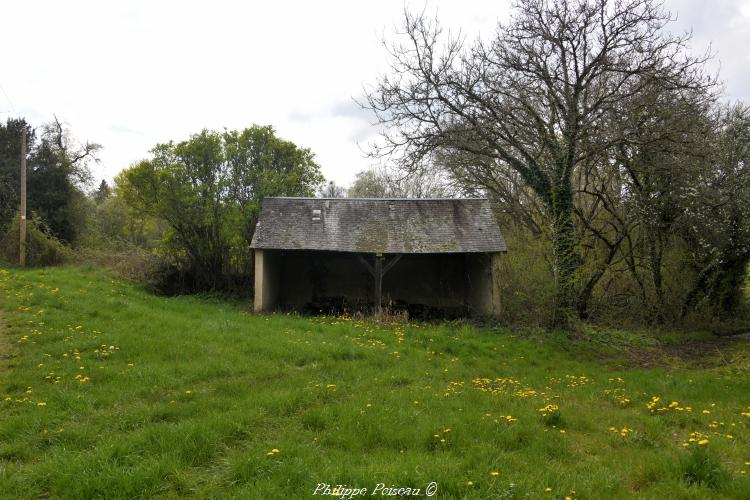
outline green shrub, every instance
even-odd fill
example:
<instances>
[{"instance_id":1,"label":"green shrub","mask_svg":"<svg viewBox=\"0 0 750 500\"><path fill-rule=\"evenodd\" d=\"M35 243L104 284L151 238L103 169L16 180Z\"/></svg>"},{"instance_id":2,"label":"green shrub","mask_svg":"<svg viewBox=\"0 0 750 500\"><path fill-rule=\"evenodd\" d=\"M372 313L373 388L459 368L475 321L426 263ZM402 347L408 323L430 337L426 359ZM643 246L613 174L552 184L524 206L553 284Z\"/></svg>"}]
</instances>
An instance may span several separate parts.
<instances>
[{"instance_id":1,"label":"green shrub","mask_svg":"<svg viewBox=\"0 0 750 500\"><path fill-rule=\"evenodd\" d=\"M501 256L497 271L499 278L499 293L502 302L499 320L503 323L513 325L538 326L549 326L553 322L555 306L555 282L549 258L549 242L542 237L536 238L524 230L504 227L503 231L509 251Z\"/></svg>"},{"instance_id":2,"label":"green shrub","mask_svg":"<svg viewBox=\"0 0 750 500\"><path fill-rule=\"evenodd\" d=\"M76 260L81 264L90 265L108 268L116 274L119 278L134 282L142 283L147 285L154 274L161 264L161 259L150 251L134 245L124 243L117 245L94 247L84 247L76 249Z\"/></svg>"},{"instance_id":3,"label":"green shrub","mask_svg":"<svg viewBox=\"0 0 750 500\"><path fill-rule=\"evenodd\" d=\"M27 220L26 231L26 266L50 266L62 264L70 261L73 256L71 249L52 234L50 229L44 221L35 215ZM0 238L0 258L11 263L17 263L19 259L19 234L20 230L18 217L15 217Z\"/></svg>"}]
</instances>

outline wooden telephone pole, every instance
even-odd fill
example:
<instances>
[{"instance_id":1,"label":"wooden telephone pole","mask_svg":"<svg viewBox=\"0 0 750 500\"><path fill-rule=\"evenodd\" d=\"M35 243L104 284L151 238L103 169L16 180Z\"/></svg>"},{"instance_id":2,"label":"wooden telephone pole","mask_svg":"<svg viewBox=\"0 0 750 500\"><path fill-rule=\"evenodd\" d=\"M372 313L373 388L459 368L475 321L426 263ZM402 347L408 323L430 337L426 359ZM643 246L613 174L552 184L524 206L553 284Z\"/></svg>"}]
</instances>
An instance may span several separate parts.
<instances>
[{"instance_id":1,"label":"wooden telephone pole","mask_svg":"<svg viewBox=\"0 0 750 500\"><path fill-rule=\"evenodd\" d=\"M20 229L19 256L19 263L24 268L26 260L26 199L27 195L26 190L26 129L25 124L23 125L21 139L21 145L20 196L20 218L19 225Z\"/></svg>"}]
</instances>

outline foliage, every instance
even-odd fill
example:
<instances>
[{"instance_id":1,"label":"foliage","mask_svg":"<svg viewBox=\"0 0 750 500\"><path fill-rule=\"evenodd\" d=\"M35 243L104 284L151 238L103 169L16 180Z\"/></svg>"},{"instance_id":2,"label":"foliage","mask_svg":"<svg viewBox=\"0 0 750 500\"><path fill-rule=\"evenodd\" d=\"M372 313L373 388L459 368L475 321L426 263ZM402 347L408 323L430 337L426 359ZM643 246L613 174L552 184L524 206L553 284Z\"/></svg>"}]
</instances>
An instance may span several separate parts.
<instances>
[{"instance_id":1,"label":"foliage","mask_svg":"<svg viewBox=\"0 0 750 500\"><path fill-rule=\"evenodd\" d=\"M89 162L95 161L100 145L92 143L79 144L73 137L70 130L56 118L53 122L42 126L39 136L23 119L15 120L9 119L5 125L0 125L0 230L18 208L20 196L20 144L21 128L27 128L27 208L29 213L34 212L48 224L51 234L67 243L73 243L79 235L86 219L84 189L90 181Z\"/></svg>"},{"instance_id":2,"label":"foliage","mask_svg":"<svg viewBox=\"0 0 750 500\"><path fill-rule=\"evenodd\" d=\"M701 172L687 201L681 208L685 210L683 233L689 246L690 263L696 273L696 278L687 298L683 312L696 303L704 302L712 314L722 319L732 318L747 307L742 292L750 261L750 107L739 103L718 109L717 124L708 167Z\"/></svg>"},{"instance_id":3,"label":"foliage","mask_svg":"<svg viewBox=\"0 0 750 500\"><path fill-rule=\"evenodd\" d=\"M102 180L99 186L92 196L97 205L101 204L108 199L112 195L112 191L106 180Z\"/></svg>"},{"instance_id":4,"label":"foliage","mask_svg":"<svg viewBox=\"0 0 750 500\"><path fill-rule=\"evenodd\" d=\"M63 264L72 260L73 254L70 248L52 234L51 229L37 215L33 215L27 219L26 232L26 265L31 266L50 266ZM17 263L19 258L19 237L20 233L18 215L15 216L0 238L0 259L10 263Z\"/></svg>"},{"instance_id":5,"label":"foliage","mask_svg":"<svg viewBox=\"0 0 750 500\"><path fill-rule=\"evenodd\" d=\"M75 250L73 261L84 266L109 269L117 278L138 283L151 290L155 290L160 278L159 272L164 264L153 252L136 245L121 241L110 241L105 243L100 242L94 246L87 244L80 247Z\"/></svg>"},{"instance_id":6,"label":"foliage","mask_svg":"<svg viewBox=\"0 0 750 500\"><path fill-rule=\"evenodd\" d=\"M672 17L654 0L631 0L619 2L580 0L561 1L520 0L509 23L500 25L494 37L466 46L463 38L444 36L438 22L406 12L402 40L390 47L391 73L382 77L367 96L367 105L384 127L383 140L372 154L394 155L405 170L424 169L437 162L458 181L482 190L499 199L533 200L542 216L533 223L549 238L556 289L556 323L566 324L573 314L586 318L588 299L625 239L620 231L612 238L594 222L608 201L599 191L625 182L615 167L613 152L643 145L633 140L630 128L619 126L623 108L634 116L654 106L649 97L658 96L658 106L674 100L676 108L703 109L714 100L715 79L704 75L705 56L694 57L688 49L689 35L674 36L666 28ZM686 140L676 133L668 137L680 147ZM593 267L583 268L588 258L598 261ZM585 189L587 194L582 201L578 189ZM617 224L610 219L604 228Z\"/></svg>"},{"instance_id":7,"label":"foliage","mask_svg":"<svg viewBox=\"0 0 750 500\"><path fill-rule=\"evenodd\" d=\"M249 498L297 498L309 496L319 482L372 487L377 483L419 487L437 481L437 498L493 498L512 489L517 498L748 498L750 492L750 407L750 378L737 376L726 363L732 356L713 366L682 364L679 369L643 368L562 336L472 327L465 324L383 324L344 317L257 316L246 313L247 304L195 297L157 297L97 269L56 268L23 271L0 269L1 335L9 354L0 370L1 497L18 498L174 497ZM540 408L557 405L566 427L546 426ZM707 436L708 444L682 446L695 431ZM682 407L652 414L646 404L660 396L659 407ZM635 355L640 341L623 343L622 355ZM730 352L748 356L750 344L737 342ZM700 458L697 447L705 447L709 462Z\"/></svg>"},{"instance_id":8,"label":"foliage","mask_svg":"<svg viewBox=\"0 0 750 500\"><path fill-rule=\"evenodd\" d=\"M26 129L28 144L32 145L36 142L35 131L22 119L8 119L5 124L0 124L0 232L4 232L19 208L21 140L22 130Z\"/></svg>"},{"instance_id":9,"label":"foliage","mask_svg":"<svg viewBox=\"0 0 750 500\"><path fill-rule=\"evenodd\" d=\"M217 132L205 130L185 141L157 145L152 151L153 158L141 162L122 172L117 179L117 193L133 213L143 217L154 217L165 221L169 228L161 241L160 252L186 279L186 289L206 290L227 288L237 276L246 281L252 270L250 244L258 218L262 199L266 196L312 196L323 180L312 152L276 137L271 127L254 126L242 131Z\"/></svg>"},{"instance_id":10,"label":"foliage","mask_svg":"<svg viewBox=\"0 0 750 500\"><path fill-rule=\"evenodd\" d=\"M347 196L351 198L436 198L456 196L460 193L441 172L436 170L418 170L400 175L387 169L370 168L357 173L354 181L347 191Z\"/></svg>"},{"instance_id":11,"label":"foliage","mask_svg":"<svg viewBox=\"0 0 750 500\"><path fill-rule=\"evenodd\" d=\"M344 187L337 184L333 181L330 181L322 187L319 192L320 197L325 198L342 198L346 196L346 190Z\"/></svg>"},{"instance_id":12,"label":"foliage","mask_svg":"<svg viewBox=\"0 0 750 500\"><path fill-rule=\"evenodd\" d=\"M537 326L552 326L554 317L554 301L555 293L553 272L549 256L549 242L533 236L523 229L510 225L502 229L509 251L499 259L498 286L501 303L499 319L503 324L528 327Z\"/></svg>"}]
</instances>

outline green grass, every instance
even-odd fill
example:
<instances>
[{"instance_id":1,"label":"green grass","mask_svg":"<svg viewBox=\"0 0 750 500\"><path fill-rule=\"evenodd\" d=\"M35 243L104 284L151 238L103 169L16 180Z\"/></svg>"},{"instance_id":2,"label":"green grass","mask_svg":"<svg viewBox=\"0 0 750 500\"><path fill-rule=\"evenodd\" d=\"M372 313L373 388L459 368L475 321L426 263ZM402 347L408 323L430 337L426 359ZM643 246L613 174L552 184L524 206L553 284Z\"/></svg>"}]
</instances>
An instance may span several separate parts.
<instances>
[{"instance_id":1,"label":"green grass","mask_svg":"<svg viewBox=\"0 0 750 500\"><path fill-rule=\"evenodd\" d=\"M310 496L318 483L342 484L373 489L377 483L416 488L437 482L437 498L717 498L750 498L750 416L750 364L747 343L737 343L716 367L702 368L686 363L648 370L628 366L630 350L653 346L653 339L617 333L611 342L600 332L578 341L543 332L518 333L457 323L438 325L384 325L345 318L309 318L282 315L258 316L247 313L246 305L192 297L159 298L93 269L60 268L22 271L0 269L0 308L4 325L0 374L0 494L6 498L179 497L302 498ZM661 398L650 411L647 406L655 395ZM694 444L682 446L696 432Z\"/></svg>"}]
</instances>

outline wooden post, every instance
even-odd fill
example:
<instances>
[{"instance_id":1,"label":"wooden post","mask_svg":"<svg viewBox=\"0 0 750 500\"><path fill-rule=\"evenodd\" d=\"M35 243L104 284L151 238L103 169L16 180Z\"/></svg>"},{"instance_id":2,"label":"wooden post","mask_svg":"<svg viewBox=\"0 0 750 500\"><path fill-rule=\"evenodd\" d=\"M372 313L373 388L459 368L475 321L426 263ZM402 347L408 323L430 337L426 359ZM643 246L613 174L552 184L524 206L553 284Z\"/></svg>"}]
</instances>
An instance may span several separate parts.
<instances>
[{"instance_id":1,"label":"wooden post","mask_svg":"<svg viewBox=\"0 0 750 500\"><path fill-rule=\"evenodd\" d=\"M26 262L26 199L27 195L26 184L26 128L24 123L22 130L21 142L20 191L20 217L19 226L20 230L19 253L19 262L20 266L24 267Z\"/></svg>"},{"instance_id":2,"label":"wooden post","mask_svg":"<svg viewBox=\"0 0 750 500\"><path fill-rule=\"evenodd\" d=\"M383 254L376 254L375 257L374 275L375 283L375 310L376 314L381 313L382 307L382 288L383 266L382 267L383 259Z\"/></svg>"},{"instance_id":3,"label":"wooden post","mask_svg":"<svg viewBox=\"0 0 750 500\"><path fill-rule=\"evenodd\" d=\"M376 253L374 267L360 254L356 254L357 258L363 265L374 279L374 311L376 314L381 312L382 308L382 279L385 274L401 259L403 255L399 254L393 257L387 264L383 265L385 258L382 253Z\"/></svg>"}]
</instances>

